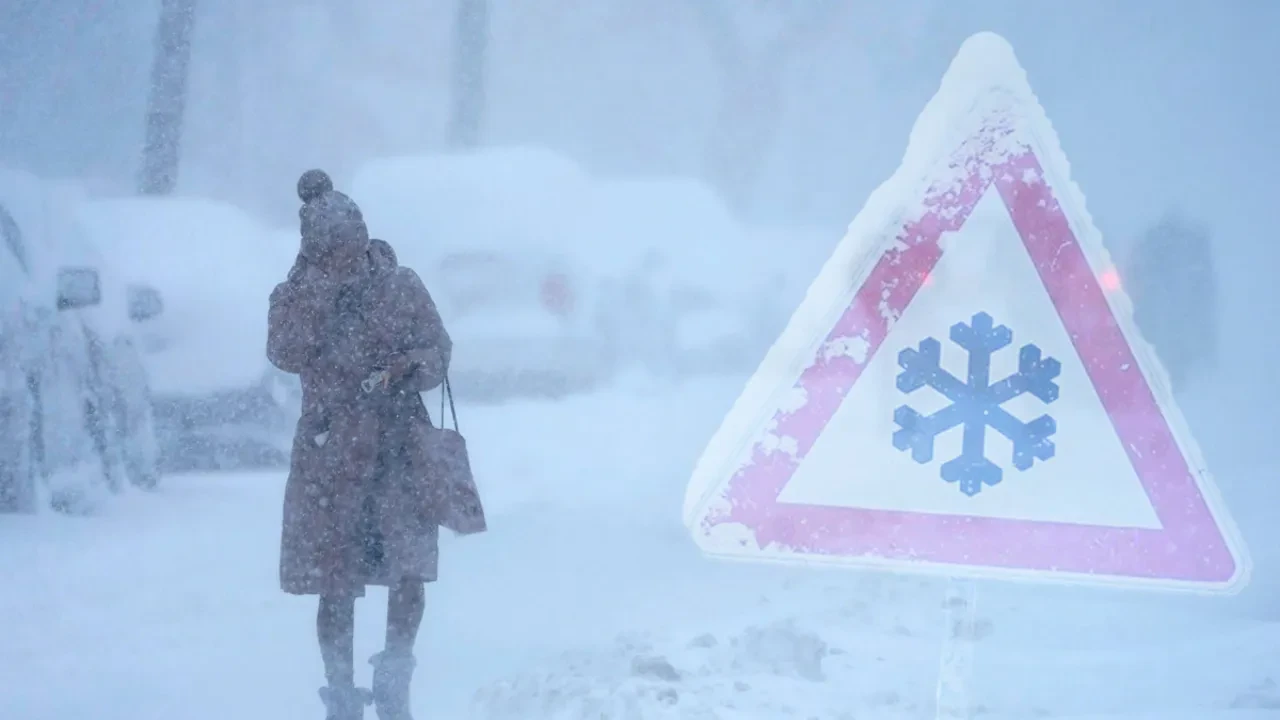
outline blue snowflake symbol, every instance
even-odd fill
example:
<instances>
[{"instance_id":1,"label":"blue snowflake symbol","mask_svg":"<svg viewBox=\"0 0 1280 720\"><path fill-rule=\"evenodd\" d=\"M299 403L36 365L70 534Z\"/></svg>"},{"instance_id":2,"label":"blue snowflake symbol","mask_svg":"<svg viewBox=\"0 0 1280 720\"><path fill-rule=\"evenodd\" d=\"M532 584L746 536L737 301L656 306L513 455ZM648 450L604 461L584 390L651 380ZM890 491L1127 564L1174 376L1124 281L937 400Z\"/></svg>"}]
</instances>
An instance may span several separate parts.
<instances>
[{"instance_id":1,"label":"blue snowflake symbol","mask_svg":"<svg viewBox=\"0 0 1280 720\"><path fill-rule=\"evenodd\" d=\"M950 327L950 339L968 353L967 381L963 381L940 367L941 345L933 336L920 341L917 349L907 348L899 352L898 363L903 370L896 378L897 389L908 394L928 385L949 399L952 403L927 417L906 405L895 408L894 419L899 428L893 435L893 445L900 451L910 450L913 460L923 465L933 459L935 437L952 428L963 425L962 454L942 464L940 474L944 481L956 484L967 497L977 495L984 486L993 486L1002 481L1002 469L985 457L986 427L990 427L1013 442L1012 465L1022 472L1032 467L1035 461L1052 459L1056 449L1050 437L1056 432L1056 421L1047 414L1025 423L1002 408L1002 403L1027 393L1048 404L1058 399L1059 387L1054 381L1062 370L1058 360L1043 355L1033 343L1021 347L1017 373L992 384L990 378L991 355L1012 343L1012 331L1004 325L993 326L993 319L986 313L976 313L968 324L961 322Z\"/></svg>"}]
</instances>

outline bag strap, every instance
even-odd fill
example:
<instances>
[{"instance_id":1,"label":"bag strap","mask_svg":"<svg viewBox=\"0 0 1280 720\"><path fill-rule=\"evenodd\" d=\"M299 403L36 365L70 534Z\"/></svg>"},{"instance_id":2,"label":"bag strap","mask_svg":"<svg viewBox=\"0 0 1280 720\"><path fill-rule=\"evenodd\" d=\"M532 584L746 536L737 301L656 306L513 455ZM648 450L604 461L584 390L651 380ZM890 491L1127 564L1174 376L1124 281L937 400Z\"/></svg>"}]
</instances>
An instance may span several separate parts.
<instances>
[{"instance_id":1,"label":"bag strap","mask_svg":"<svg viewBox=\"0 0 1280 720\"><path fill-rule=\"evenodd\" d=\"M454 425L455 432L460 432L458 422L455 405L450 383L446 372L443 382L441 396L441 410L440 414L442 425L443 426L445 399L447 395L449 409Z\"/></svg>"}]
</instances>

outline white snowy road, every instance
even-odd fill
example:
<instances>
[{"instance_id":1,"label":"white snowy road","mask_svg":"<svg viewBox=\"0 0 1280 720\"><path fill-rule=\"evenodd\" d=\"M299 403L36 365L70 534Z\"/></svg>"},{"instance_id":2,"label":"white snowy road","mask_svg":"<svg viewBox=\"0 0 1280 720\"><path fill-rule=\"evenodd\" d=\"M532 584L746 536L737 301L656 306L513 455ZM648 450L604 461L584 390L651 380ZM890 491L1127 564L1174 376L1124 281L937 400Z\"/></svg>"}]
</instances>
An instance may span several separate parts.
<instances>
[{"instance_id":1,"label":"white snowy road","mask_svg":"<svg viewBox=\"0 0 1280 720\"><path fill-rule=\"evenodd\" d=\"M708 562L697 556L679 521L683 484L701 446L739 388L734 382L674 388L643 386L558 403L466 410L463 416L494 527L487 535L443 542L442 581L432 587L414 692L421 718L931 718L941 627L939 582ZM313 638L313 600L280 594L276 574L282 474L169 477L161 493L122 497L99 517L78 519L53 516L0 518L0 718L7 720L220 720L230 717L320 718L321 669ZM1231 604L1086 591L982 585L972 696L990 717L1085 717L1255 720L1280 717L1280 627L1233 617ZM358 660L379 650L384 595L375 592L359 604Z\"/></svg>"}]
</instances>

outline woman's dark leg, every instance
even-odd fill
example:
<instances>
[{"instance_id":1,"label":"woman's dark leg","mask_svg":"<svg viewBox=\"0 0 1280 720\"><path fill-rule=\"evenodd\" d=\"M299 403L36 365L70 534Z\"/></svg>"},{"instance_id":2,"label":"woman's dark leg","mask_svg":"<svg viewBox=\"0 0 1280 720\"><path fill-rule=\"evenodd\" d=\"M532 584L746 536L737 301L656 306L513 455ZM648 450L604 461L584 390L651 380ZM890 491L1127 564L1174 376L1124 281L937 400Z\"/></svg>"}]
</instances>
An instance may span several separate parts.
<instances>
[{"instance_id":1,"label":"woman's dark leg","mask_svg":"<svg viewBox=\"0 0 1280 720\"><path fill-rule=\"evenodd\" d=\"M317 632L328 685L320 690L320 695L327 708L327 720L360 720L370 699L368 691L354 687L354 597L333 597L321 596L317 616Z\"/></svg>"},{"instance_id":2,"label":"woman's dark leg","mask_svg":"<svg viewBox=\"0 0 1280 720\"><path fill-rule=\"evenodd\" d=\"M374 669L372 692L378 717L382 720L412 720L409 697L409 686L416 663L413 651L425 607L425 586L420 580L402 579L389 589L386 640L386 648L371 659Z\"/></svg>"},{"instance_id":3,"label":"woman's dark leg","mask_svg":"<svg viewBox=\"0 0 1280 720\"><path fill-rule=\"evenodd\" d=\"M389 589L386 637L386 650L393 654L412 654L416 639L425 612L425 585L420 581L404 579Z\"/></svg>"},{"instance_id":4,"label":"woman's dark leg","mask_svg":"<svg viewBox=\"0 0 1280 720\"><path fill-rule=\"evenodd\" d=\"M354 686L354 597L332 597L320 596L317 618L317 633L327 681L331 688L342 688Z\"/></svg>"}]
</instances>

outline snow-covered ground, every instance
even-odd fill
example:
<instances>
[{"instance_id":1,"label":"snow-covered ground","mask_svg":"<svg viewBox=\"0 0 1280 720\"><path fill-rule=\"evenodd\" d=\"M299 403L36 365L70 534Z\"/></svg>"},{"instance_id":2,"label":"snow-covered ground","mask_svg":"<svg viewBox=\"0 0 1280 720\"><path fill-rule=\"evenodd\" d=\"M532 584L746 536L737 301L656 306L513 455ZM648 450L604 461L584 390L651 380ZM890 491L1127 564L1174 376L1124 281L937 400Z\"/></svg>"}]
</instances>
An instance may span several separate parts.
<instances>
[{"instance_id":1,"label":"snow-covered ground","mask_svg":"<svg viewBox=\"0 0 1280 720\"><path fill-rule=\"evenodd\" d=\"M943 628L941 581L716 562L699 557L679 519L684 485L703 445L741 388L741 380L720 380L676 387L633 378L608 392L561 401L460 409L492 520L489 534L443 541L442 580L430 588L429 614L419 641L420 670L413 689L419 718L931 718ZM315 690L323 680L314 635L314 599L284 596L275 584L282 478L281 474L173 476L157 494L132 494L88 519L47 515L0 518L0 618L0 717L27 720L200 720L231 717L318 718L323 715ZM1250 619L1229 601L1069 589L980 585L971 698L987 717L1158 718L1162 720L1280 718L1280 625ZM374 592L359 605L357 660L380 649L385 594Z\"/></svg>"}]
</instances>

